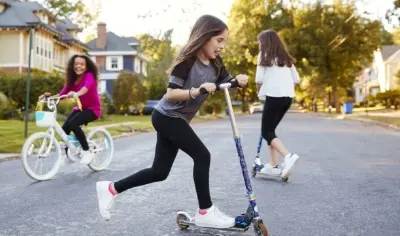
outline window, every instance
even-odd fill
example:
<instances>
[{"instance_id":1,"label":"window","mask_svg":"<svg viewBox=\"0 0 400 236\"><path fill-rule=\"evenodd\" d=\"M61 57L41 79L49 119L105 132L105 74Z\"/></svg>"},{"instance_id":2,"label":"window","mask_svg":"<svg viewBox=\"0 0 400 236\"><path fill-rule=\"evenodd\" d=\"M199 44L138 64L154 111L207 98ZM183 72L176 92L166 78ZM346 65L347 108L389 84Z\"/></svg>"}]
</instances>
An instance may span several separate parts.
<instances>
[{"instance_id":1,"label":"window","mask_svg":"<svg viewBox=\"0 0 400 236\"><path fill-rule=\"evenodd\" d=\"M106 61L106 70L114 71L118 71L123 69L123 57L121 56L107 56Z\"/></svg>"},{"instance_id":2,"label":"window","mask_svg":"<svg viewBox=\"0 0 400 236\"><path fill-rule=\"evenodd\" d=\"M113 57L112 59L111 57L111 68L113 69L117 69L118 67L118 58Z\"/></svg>"}]
</instances>

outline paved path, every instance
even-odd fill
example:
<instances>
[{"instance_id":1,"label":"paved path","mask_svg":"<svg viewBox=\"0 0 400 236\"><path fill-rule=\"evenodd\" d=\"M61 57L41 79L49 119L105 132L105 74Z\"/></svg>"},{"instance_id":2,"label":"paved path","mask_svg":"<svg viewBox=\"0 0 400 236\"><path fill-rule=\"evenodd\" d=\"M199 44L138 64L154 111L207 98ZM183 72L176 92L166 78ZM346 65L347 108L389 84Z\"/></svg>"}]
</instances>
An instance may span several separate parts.
<instances>
[{"instance_id":1,"label":"paved path","mask_svg":"<svg viewBox=\"0 0 400 236\"><path fill-rule=\"evenodd\" d=\"M252 180L262 216L273 236L400 236L400 133L354 121L290 113L277 131L289 148L302 156L288 184L259 177ZM112 235L124 236L223 235L254 235L253 230L243 234L192 229L188 232L180 232L175 222L175 212L182 209L193 212L197 203L192 177L192 160L180 152L168 179L164 182L141 187L124 193L116 202L113 218L108 222L103 221L98 213L94 182L101 180L117 180L150 165L154 154L155 133L148 133L116 141L115 160L106 172L92 173L86 166L66 165L53 181L36 183L28 178L22 169L19 160L0 163L0 235L9 236L70 236L83 235L87 236ZM229 214L236 215L242 213L247 205L243 182L228 120L220 120L215 122L196 124L195 129L212 153L211 190L214 203ZM259 132L260 115L238 117L239 129L243 135L244 150L249 166L253 160ZM265 144L263 148L264 160L266 149Z\"/></svg>"}]
</instances>

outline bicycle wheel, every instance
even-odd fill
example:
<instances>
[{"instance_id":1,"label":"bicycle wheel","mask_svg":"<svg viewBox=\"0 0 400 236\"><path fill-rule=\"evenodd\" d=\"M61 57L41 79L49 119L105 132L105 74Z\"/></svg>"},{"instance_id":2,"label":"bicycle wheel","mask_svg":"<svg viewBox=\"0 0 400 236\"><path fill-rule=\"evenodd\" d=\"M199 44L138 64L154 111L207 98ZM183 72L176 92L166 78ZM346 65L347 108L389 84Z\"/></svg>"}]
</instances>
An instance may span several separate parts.
<instances>
[{"instance_id":1,"label":"bicycle wheel","mask_svg":"<svg viewBox=\"0 0 400 236\"><path fill-rule=\"evenodd\" d=\"M89 146L92 152L95 153L95 157L93 161L88 165L91 169L95 171L99 171L103 170L108 167L112 160L113 156L114 149L114 145L113 140L111 135L108 131L103 128L99 128L93 130L89 133L87 138L88 140Z\"/></svg>"},{"instance_id":2,"label":"bicycle wheel","mask_svg":"<svg viewBox=\"0 0 400 236\"><path fill-rule=\"evenodd\" d=\"M42 181L52 179L59 170L61 165L62 159L61 150L59 142L47 132L39 132L35 133L28 137L23 146L21 153L21 159L23 167L28 176L35 180ZM32 169L30 165L32 159L35 165ZM44 161L48 161L50 164L45 166Z\"/></svg>"}]
</instances>

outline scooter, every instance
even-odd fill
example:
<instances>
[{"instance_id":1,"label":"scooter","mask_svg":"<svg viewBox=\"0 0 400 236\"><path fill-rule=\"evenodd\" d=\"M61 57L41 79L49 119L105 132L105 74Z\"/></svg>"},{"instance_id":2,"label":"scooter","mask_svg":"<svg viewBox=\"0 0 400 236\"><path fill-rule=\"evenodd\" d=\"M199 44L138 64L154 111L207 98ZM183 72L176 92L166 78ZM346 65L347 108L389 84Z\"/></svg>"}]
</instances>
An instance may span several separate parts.
<instances>
[{"instance_id":1,"label":"scooter","mask_svg":"<svg viewBox=\"0 0 400 236\"><path fill-rule=\"evenodd\" d=\"M263 176L274 177L278 177L280 178L281 176L280 174L278 175L267 174L263 172L261 172L262 168L264 168L264 165L261 164L260 153L262 145L263 139L262 135L260 135L259 141L258 143L256 157L253 165L252 172L252 176L254 177L258 174L262 175ZM289 178L290 177L283 177L285 178L281 178L284 182L287 182ZM282 170L284 167L284 162L282 162L281 164Z\"/></svg>"},{"instance_id":2,"label":"scooter","mask_svg":"<svg viewBox=\"0 0 400 236\"><path fill-rule=\"evenodd\" d=\"M228 228L219 229L217 230L230 231L235 231L244 232L249 229L251 224L253 224L254 230L256 236L268 236L268 231L261 218L258 211L255 194L252 189L250 178L248 173L245 159L237 126L233 110L229 92L228 88L238 87L238 83L235 79L234 82L230 82L217 85L217 90L224 90L226 102L228 107L228 109L231 125L233 132L233 136L239 158L241 168L249 201L249 206L246 211L246 213L240 216L236 217L236 222L235 226ZM187 229L191 226L196 226L194 220L188 213L183 211L178 211L176 221L179 227L183 230ZM203 88L201 91L202 94L206 94L208 92Z\"/></svg>"}]
</instances>

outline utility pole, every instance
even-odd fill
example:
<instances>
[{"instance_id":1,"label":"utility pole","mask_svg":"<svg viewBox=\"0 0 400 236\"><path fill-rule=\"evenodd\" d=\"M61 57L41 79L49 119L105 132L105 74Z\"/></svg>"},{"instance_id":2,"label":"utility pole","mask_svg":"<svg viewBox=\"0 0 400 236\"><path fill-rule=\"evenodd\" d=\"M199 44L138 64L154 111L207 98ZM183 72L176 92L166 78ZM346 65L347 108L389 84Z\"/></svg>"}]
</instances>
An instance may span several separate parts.
<instances>
[{"instance_id":1,"label":"utility pole","mask_svg":"<svg viewBox=\"0 0 400 236\"><path fill-rule=\"evenodd\" d=\"M28 66L27 77L26 90L26 94L25 113L25 133L24 131L25 138L27 138L28 132L28 125L29 113L29 109L30 85L30 81L31 63L31 56L33 40L34 26L31 26L29 30L29 47Z\"/></svg>"}]
</instances>

